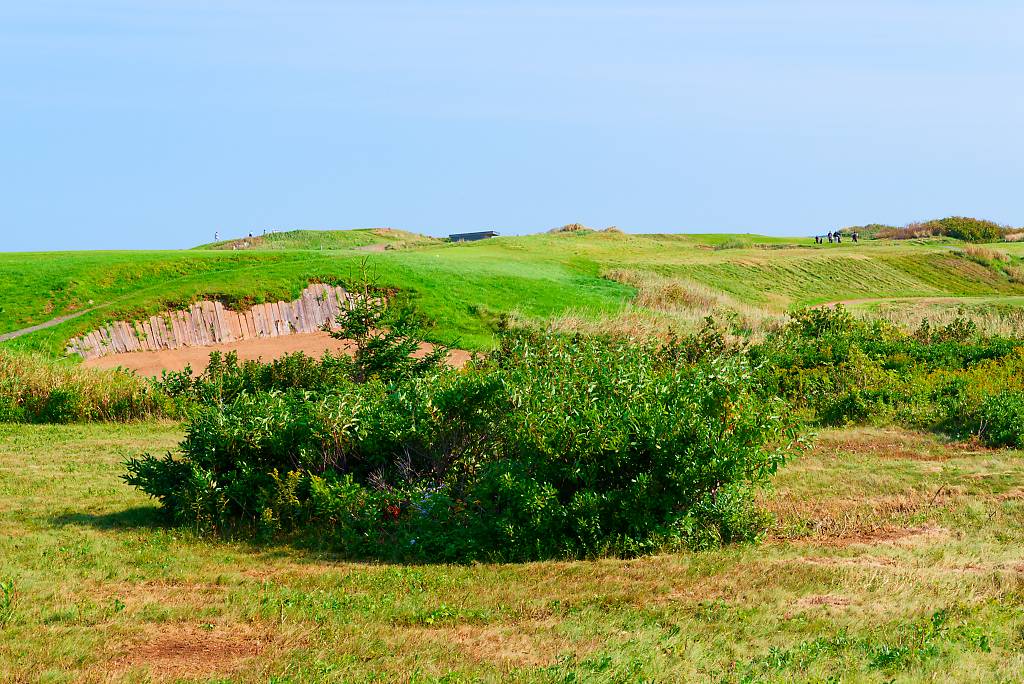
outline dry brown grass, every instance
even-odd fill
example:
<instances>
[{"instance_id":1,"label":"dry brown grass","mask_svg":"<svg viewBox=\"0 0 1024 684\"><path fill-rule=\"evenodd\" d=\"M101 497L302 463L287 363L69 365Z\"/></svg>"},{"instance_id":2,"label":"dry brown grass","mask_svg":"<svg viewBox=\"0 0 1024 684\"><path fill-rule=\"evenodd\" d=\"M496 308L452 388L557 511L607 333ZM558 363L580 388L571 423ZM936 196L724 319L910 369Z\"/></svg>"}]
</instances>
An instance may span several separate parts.
<instances>
[{"instance_id":1,"label":"dry brown grass","mask_svg":"<svg viewBox=\"0 0 1024 684\"><path fill-rule=\"evenodd\" d=\"M1011 257L1006 253L1002 251L986 247L975 245L966 245L959 251L969 258L983 264L991 262L1000 262L1007 263L1011 261Z\"/></svg>"},{"instance_id":2,"label":"dry brown grass","mask_svg":"<svg viewBox=\"0 0 1024 684\"><path fill-rule=\"evenodd\" d=\"M588 231L593 231L593 229L582 224L576 223L572 223L551 229L547 232L555 234L560 233L566 233Z\"/></svg>"},{"instance_id":3,"label":"dry brown grass","mask_svg":"<svg viewBox=\"0 0 1024 684\"><path fill-rule=\"evenodd\" d=\"M740 302L722 292L693 281L662 276L648 272L626 269L615 269L603 273L603 277L636 288L637 294L632 305L658 313L660 322L675 330L691 330L699 326L706 318L711 317L736 327L754 331L761 331L780 324L784 321L784 316L759 307Z\"/></svg>"},{"instance_id":4,"label":"dry brown grass","mask_svg":"<svg viewBox=\"0 0 1024 684\"><path fill-rule=\"evenodd\" d=\"M402 634L403 647L407 648L422 640L430 644L432 648L451 651L452 662L471 662L496 666L500 669L530 667L548 667L553 665L561 658L568 656L574 659L579 659L599 649L601 645L600 641L579 642L558 635L558 619L524 621L512 624L480 625L460 625L445 627L418 628Z\"/></svg>"},{"instance_id":5,"label":"dry brown grass","mask_svg":"<svg viewBox=\"0 0 1024 684\"><path fill-rule=\"evenodd\" d=\"M117 680L129 675L146 674L150 680L159 682L229 676L238 671L252 659L266 656L268 651L280 645L281 637L266 626L251 624L224 624L183 622L150 624L116 648L119 653L108 660L101 670L95 672L100 680Z\"/></svg>"},{"instance_id":6,"label":"dry brown grass","mask_svg":"<svg viewBox=\"0 0 1024 684\"><path fill-rule=\"evenodd\" d=\"M977 326L979 333L990 336L1017 337L1024 336L1024 309L1005 307L965 308L961 306L953 306L956 302L952 300L946 305L926 301L886 304L873 313L855 312L855 315L868 320L883 320L903 330L912 331L917 330L926 319L933 328L946 326L955 320L965 318L974 322Z\"/></svg>"}]
</instances>

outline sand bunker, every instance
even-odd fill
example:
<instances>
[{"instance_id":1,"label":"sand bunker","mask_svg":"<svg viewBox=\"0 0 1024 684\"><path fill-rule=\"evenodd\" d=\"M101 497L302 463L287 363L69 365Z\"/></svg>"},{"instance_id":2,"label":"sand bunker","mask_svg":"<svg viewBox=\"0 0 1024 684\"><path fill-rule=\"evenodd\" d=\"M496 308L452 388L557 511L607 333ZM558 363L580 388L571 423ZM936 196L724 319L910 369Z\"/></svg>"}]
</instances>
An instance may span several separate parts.
<instances>
[{"instance_id":1,"label":"sand bunker","mask_svg":"<svg viewBox=\"0 0 1024 684\"><path fill-rule=\"evenodd\" d=\"M334 353L344 352L351 353L351 343L333 338L325 331L239 341L206 346L188 347L168 350L121 353L85 360L85 367L109 369L119 367L132 370L143 376L159 376L162 371L182 371L189 365L196 374L206 368L210 351L236 352L240 360L272 360L289 353L300 352L318 358L328 351ZM470 359L470 353L460 350L452 350L448 360L454 367L461 367ZM427 353L433 346L425 343L420 353Z\"/></svg>"}]
</instances>

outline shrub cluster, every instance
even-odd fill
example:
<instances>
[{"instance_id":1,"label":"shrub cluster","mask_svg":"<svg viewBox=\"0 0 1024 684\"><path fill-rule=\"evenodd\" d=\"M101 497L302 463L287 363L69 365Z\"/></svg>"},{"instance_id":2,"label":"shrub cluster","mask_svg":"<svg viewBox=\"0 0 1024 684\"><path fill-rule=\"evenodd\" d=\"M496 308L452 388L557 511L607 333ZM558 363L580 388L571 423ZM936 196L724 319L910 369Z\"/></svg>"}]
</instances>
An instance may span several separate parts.
<instances>
[{"instance_id":1,"label":"shrub cluster","mask_svg":"<svg viewBox=\"0 0 1024 684\"><path fill-rule=\"evenodd\" d=\"M758 362L758 386L766 395L783 397L805 412L806 419L825 425L897 423L916 428L937 429L958 437L976 436L989 446L1015 446L1024 443L1024 352L1024 340L980 336L974 323L961 317L942 327L932 327L926 319L915 333L907 333L883 321L867 322L853 318L843 307L807 310L793 314L790 324L770 340L749 349L749 355Z\"/></svg>"},{"instance_id":2,"label":"shrub cluster","mask_svg":"<svg viewBox=\"0 0 1024 684\"><path fill-rule=\"evenodd\" d=\"M682 543L699 546L751 539L763 531L766 522L754 505L753 492L784 460L798 442L783 403L754 391L752 370L742 356L697 358L678 349L601 340L506 334L501 348L488 359L461 371L437 370L417 377L344 383L328 393L299 389L240 392L221 406L201 407L192 415L180 455L129 460L127 481L157 498L174 521L219 531L270 535L286 532L350 555L407 560L509 560L639 554Z\"/></svg>"},{"instance_id":3,"label":"shrub cluster","mask_svg":"<svg viewBox=\"0 0 1024 684\"><path fill-rule=\"evenodd\" d=\"M974 243L995 242L1000 240L1012 229L988 220L955 216L908 224L909 225L899 228L881 225L875 232L876 237L888 239L907 239L943 236Z\"/></svg>"},{"instance_id":4,"label":"shrub cluster","mask_svg":"<svg viewBox=\"0 0 1024 684\"><path fill-rule=\"evenodd\" d=\"M162 392L143 379L127 372L91 370L35 355L0 350L0 422L66 423L92 421L127 421L156 416L175 415L175 407Z\"/></svg>"}]
</instances>

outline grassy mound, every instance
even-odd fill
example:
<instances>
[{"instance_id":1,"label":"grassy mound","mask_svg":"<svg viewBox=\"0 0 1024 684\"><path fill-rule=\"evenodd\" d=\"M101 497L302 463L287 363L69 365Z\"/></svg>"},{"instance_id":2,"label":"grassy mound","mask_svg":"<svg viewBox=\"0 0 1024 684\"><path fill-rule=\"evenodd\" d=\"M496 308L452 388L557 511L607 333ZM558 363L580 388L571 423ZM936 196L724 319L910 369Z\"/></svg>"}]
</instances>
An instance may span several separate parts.
<instances>
[{"instance_id":1,"label":"grassy mound","mask_svg":"<svg viewBox=\"0 0 1024 684\"><path fill-rule=\"evenodd\" d=\"M380 245L393 248L434 243L439 240L423 235L391 228L370 228L366 229L332 230L295 230L262 234L226 240L199 246L193 249L232 250L343 250Z\"/></svg>"}]
</instances>

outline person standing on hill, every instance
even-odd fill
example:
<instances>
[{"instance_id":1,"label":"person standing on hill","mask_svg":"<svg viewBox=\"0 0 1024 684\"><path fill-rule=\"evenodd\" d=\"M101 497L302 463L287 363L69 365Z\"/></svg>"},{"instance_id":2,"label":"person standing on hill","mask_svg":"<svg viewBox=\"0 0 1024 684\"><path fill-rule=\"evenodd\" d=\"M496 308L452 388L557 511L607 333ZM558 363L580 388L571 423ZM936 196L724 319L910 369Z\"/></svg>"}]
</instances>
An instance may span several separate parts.
<instances>
[{"instance_id":1,"label":"person standing on hill","mask_svg":"<svg viewBox=\"0 0 1024 684\"><path fill-rule=\"evenodd\" d=\"M828 243L832 244L834 240L834 236L832 232L830 231L827 235Z\"/></svg>"},{"instance_id":2,"label":"person standing on hill","mask_svg":"<svg viewBox=\"0 0 1024 684\"><path fill-rule=\"evenodd\" d=\"M841 233L837 231L835 234L835 239L837 244L841 244L842 238L842 237Z\"/></svg>"}]
</instances>

